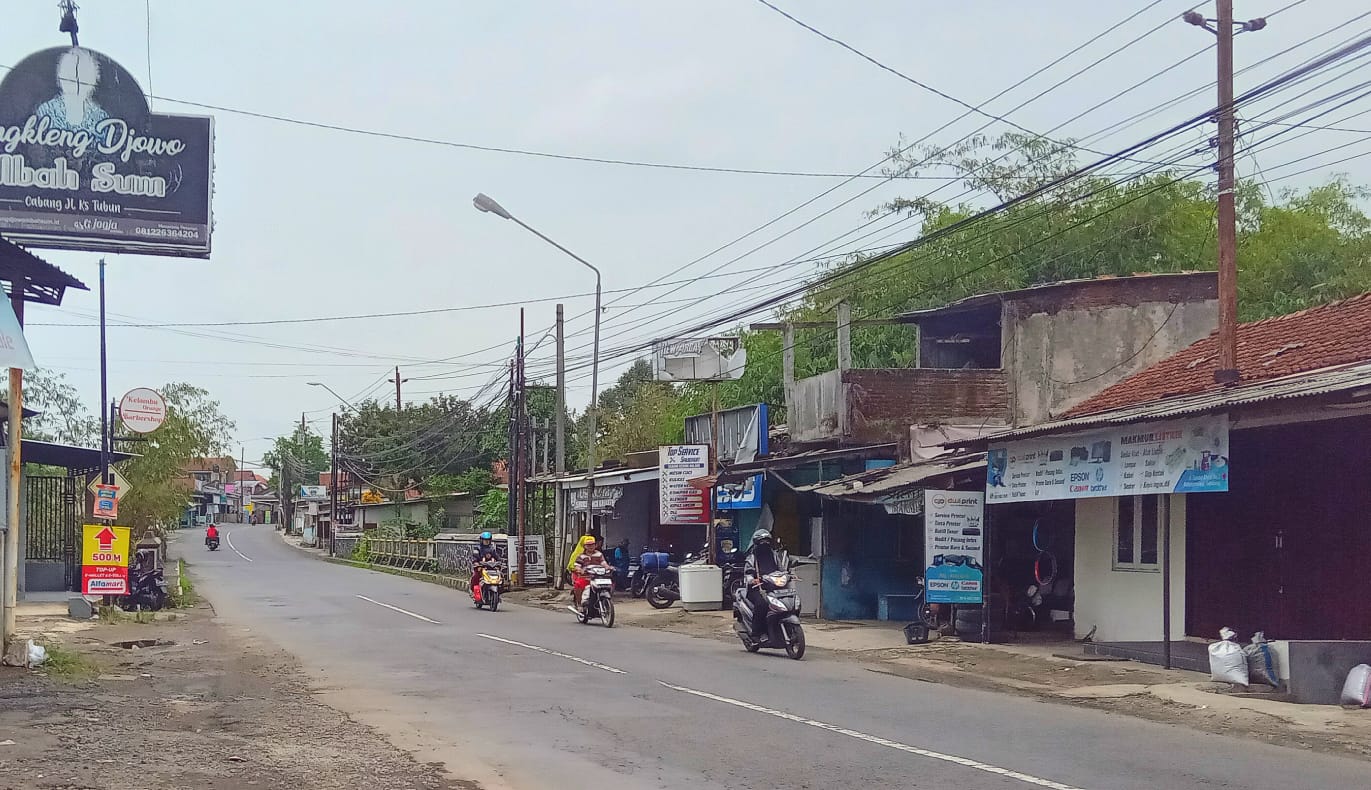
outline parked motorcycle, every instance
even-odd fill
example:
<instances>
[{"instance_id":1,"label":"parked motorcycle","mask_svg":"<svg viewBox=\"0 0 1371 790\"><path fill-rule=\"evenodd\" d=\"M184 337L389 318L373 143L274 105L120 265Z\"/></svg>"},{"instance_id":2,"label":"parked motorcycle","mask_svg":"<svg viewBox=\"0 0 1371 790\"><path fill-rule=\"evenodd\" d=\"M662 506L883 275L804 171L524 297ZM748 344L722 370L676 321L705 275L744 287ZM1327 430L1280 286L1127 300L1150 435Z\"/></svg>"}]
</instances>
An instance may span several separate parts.
<instances>
[{"instance_id":1,"label":"parked motorcycle","mask_svg":"<svg viewBox=\"0 0 1371 790\"><path fill-rule=\"evenodd\" d=\"M790 658L800 660L805 653L805 636L799 619L800 601L794 586L794 575L787 570L764 575L759 581L762 596L767 606L765 611L754 612L752 603L748 598L746 588L736 589L733 605L735 631L747 652L756 652L761 649L784 649ZM759 641L752 637L752 627L756 616L765 618L763 634Z\"/></svg>"},{"instance_id":2,"label":"parked motorcycle","mask_svg":"<svg viewBox=\"0 0 1371 790\"><path fill-rule=\"evenodd\" d=\"M167 599L167 587L161 567L144 570L130 569L130 592L119 599L119 606L126 611L137 611L144 610L159 611L164 607Z\"/></svg>"},{"instance_id":3,"label":"parked motorcycle","mask_svg":"<svg viewBox=\"0 0 1371 790\"><path fill-rule=\"evenodd\" d=\"M613 596L613 571L608 567L597 565L585 568L585 573L589 580L589 584L584 593L582 609L576 612L578 623L587 624L593 619L599 619L605 627L612 627L615 619Z\"/></svg>"},{"instance_id":4,"label":"parked motorcycle","mask_svg":"<svg viewBox=\"0 0 1371 790\"><path fill-rule=\"evenodd\" d=\"M658 573L668 567L670 563L669 553L664 552L645 552L640 555L638 566L630 578L629 591L633 598L642 598L655 580Z\"/></svg>"},{"instance_id":5,"label":"parked motorcycle","mask_svg":"<svg viewBox=\"0 0 1371 790\"><path fill-rule=\"evenodd\" d=\"M475 606L479 609L486 605L493 612L497 611L500 603L503 581L502 567L497 560L485 560L477 565L480 575L479 583L472 588L471 593Z\"/></svg>"},{"instance_id":6,"label":"parked motorcycle","mask_svg":"<svg viewBox=\"0 0 1371 790\"><path fill-rule=\"evenodd\" d=\"M657 572L656 576L646 589L645 596L652 607L658 609L665 609L670 607L675 601L680 599L679 574L679 564L670 564ZM688 554L681 564L687 565L703 562L705 558L705 551L703 547L699 552Z\"/></svg>"}]
</instances>

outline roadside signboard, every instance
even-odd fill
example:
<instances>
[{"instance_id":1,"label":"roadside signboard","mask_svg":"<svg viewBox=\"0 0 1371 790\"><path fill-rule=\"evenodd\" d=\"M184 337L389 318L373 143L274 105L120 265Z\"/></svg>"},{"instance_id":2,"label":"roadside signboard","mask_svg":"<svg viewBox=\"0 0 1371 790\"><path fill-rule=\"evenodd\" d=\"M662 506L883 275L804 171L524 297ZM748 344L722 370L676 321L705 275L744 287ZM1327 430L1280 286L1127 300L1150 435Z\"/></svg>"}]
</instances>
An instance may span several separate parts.
<instances>
[{"instance_id":1,"label":"roadside signboard","mask_svg":"<svg viewBox=\"0 0 1371 790\"><path fill-rule=\"evenodd\" d=\"M924 516L925 520L925 596L928 603L978 604L983 601L984 492L925 490Z\"/></svg>"},{"instance_id":2,"label":"roadside signboard","mask_svg":"<svg viewBox=\"0 0 1371 790\"><path fill-rule=\"evenodd\" d=\"M160 393L148 388L136 388L125 394L119 404L119 417L126 427L137 433L144 434L153 432L163 424L167 415L167 405Z\"/></svg>"},{"instance_id":3,"label":"roadside signboard","mask_svg":"<svg viewBox=\"0 0 1371 790\"><path fill-rule=\"evenodd\" d=\"M213 125L210 117L153 113L145 95L131 74L108 56L87 48L62 46L39 51L20 60L0 79L0 206L0 230L9 240L31 247L208 258L210 253Z\"/></svg>"},{"instance_id":4,"label":"roadside signboard","mask_svg":"<svg viewBox=\"0 0 1371 790\"><path fill-rule=\"evenodd\" d=\"M8 300L4 300L4 306L0 310L0 367L33 370L36 366L22 329Z\"/></svg>"},{"instance_id":5,"label":"roadside signboard","mask_svg":"<svg viewBox=\"0 0 1371 790\"><path fill-rule=\"evenodd\" d=\"M659 523L665 525L707 524L709 520L708 489L703 490L690 485L691 480L707 476L709 472L708 445L672 445L659 447Z\"/></svg>"},{"instance_id":6,"label":"roadside signboard","mask_svg":"<svg viewBox=\"0 0 1371 790\"><path fill-rule=\"evenodd\" d=\"M110 478L112 481L111 485L117 490L115 494L115 499L121 499L127 496L133 489L132 484L115 468L111 466L109 469ZM97 487L103 484L98 474L88 486L88 489L93 495L97 493Z\"/></svg>"},{"instance_id":7,"label":"roadside signboard","mask_svg":"<svg viewBox=\"0 0 1371 790\"><path fill-rule=\"evenodd\" d=\"M99 524L83 525L82 580L81 590L84 595L123 595L128 593L128 569L130 558L130 528Z\"/></svg>"},{"instance_id":8,"label":"roadside signboard","mask_svg":"<svg viewBox=\"0 0 1371 790\"><path fill-rule=\"evenodd\" d=\"M987 455L987 501L992 504L1020 501L1036 501L1174 493L1227 492L1229 487L1229 424L1226 414L1190 419L1114 427L1096 432L1028 439L989 447Z\"/></svg>"},{"instance_id":9,"label":"roadside signboard","mask_svg":"<svg viewBox=\"0 0 1371 790\"><path fill-rule=\"evenodd\" d=\"M95 518L114 520L118 518L119 488L113 485L96 484L94 494L94 514Z\"/></svg>"}]
</instances>

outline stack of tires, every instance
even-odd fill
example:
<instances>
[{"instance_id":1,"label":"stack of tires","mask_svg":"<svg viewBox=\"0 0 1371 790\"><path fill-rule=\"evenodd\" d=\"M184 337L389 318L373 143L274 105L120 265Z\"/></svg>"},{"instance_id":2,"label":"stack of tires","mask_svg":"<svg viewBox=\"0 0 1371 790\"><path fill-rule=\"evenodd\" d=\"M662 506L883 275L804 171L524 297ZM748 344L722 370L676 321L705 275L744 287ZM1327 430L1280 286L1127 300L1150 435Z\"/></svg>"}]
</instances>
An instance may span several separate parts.
<instances>
[{"instance_id":1,"label":"stack of tires","mask_svg":"<svg viewBox=\"0 0 1371 790\"><path fill-rule=\"evenodd\" d=\"M956 606L953 618L953 626L957 636L966 641L981 641L987 613L989 617L988 639L992 642L1003 641L1006 633L1005 610L1003 603L997 596L990 596L985 607L975 606Z\"/></svg>"}]
</instances>

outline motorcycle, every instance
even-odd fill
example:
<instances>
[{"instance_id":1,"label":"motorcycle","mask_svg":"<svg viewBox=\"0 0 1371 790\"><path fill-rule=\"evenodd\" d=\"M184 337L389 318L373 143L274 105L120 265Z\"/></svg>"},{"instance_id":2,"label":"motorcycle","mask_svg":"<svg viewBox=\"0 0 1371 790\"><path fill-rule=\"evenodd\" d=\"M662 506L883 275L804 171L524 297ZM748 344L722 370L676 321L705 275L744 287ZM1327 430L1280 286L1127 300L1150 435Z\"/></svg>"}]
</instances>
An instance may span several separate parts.
<instances>
[{"instance_id":1,"label":"motorcycle","mask_svg":"<svg viewBox=\"0 0 1371 790\"><path fill-rule=\"evenodd\" d=\"M644 552L640 556L637 568L630 577L629 584L629 591L633 598L641 598L645 596L647 590L655 581L658 573L669 566L669 555L664 552Z\"/></svg>"},{"instance_id":2,"label":"motorcycle","mask_svg":"<svg viewBox=\"0 0 1371 790\"><path fill-rule=\"evenodd\" d=\"M593 619L599 619L605 627L612 627L615 619L613 599L613 569L596 564L585 569L585 574L590 581L583 594L583 607L576 612L578 623L587 624Z\"/></svg>"},{"instance_id":3,"label":"motorcycle","mask_svg":"<svg viewBox=\"0 0 1371 790\"><path fill-rule=\"evenodd\" d=\"M205 541L209 551L215 551L219 550L220 540L217 536L215 537L207 537Z\"/></svg>"},{"instance_id":4,"label":"motorcycle","mask_svg":"<svg viewBox=\"0 0 1371 790\"><path fill-rule=\"evenodd\" d=\"M657 571L656 576L646 588L645 596L649 604L655 609L665 609L670 607L675 601L680 599L679 576L678 570L680 565L686 565L699 563L705 561L705 551L703 547L699 552L686 555L684 561L679 564L669 564L665 567Z\"/></svg>"},{"instance_id":5,"label":"motorcycle","mask_svg":"<svg viewBox=\"0 0 1371 790\"><path fill-rule=\"evenodd\" d=\"M498 561L492 560L487 560L478 564L480 575L479 583L473 587L471 593L475 606L479 609L487 605L492 612L497 611L500 603L503 580L502 569Z\"/></svg>"},{"instance_id":6,"label":"motorcycle","mask_svg":"<svg viewBox=\"0 0 1371 790\"><path fill-rule=\"evenodd\" d=\"M130 570L130 592L119 599L119 606L126 611L137 611L144 610L159 611L164 607L168 596L166 583L161 568L154 568L147 570Z\"/></svg>"},{"instance_id":7,"label":"motorcycle","mask_svg":"<svg viewBox=\"0 0 1371 790\"><path fill-rule=\"evenodd\" d=\"M763 648L784 649L790 658L800 660L805 653L805 636L799 619L800 601L793 584L793 574L787 570L767 574L759 579L762 596L767 606L766 611L754 612L752 603L748 598L746 587L737 589L734 594L733 610L735 631L746 650L754 653ZM759 616L765 618L765 626L761 640L753 639L752 632L754 618Z\"/></svg>"}]
</instances>

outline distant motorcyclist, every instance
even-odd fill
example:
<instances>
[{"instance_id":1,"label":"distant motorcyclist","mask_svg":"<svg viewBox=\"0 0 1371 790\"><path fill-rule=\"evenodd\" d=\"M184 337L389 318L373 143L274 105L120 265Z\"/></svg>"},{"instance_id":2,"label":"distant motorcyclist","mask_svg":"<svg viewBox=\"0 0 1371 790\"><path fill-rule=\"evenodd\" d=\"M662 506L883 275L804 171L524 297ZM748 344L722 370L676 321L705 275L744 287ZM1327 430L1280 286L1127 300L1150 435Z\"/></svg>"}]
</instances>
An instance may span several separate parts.
<instances>
[{"instance_id":1,"label":"distant motorcyclist","mask_svg":"<svg viewBox=\"0 0 1371 790\"><path fill-rule=\"evenodd\" d=\"M213 542L218 542L219 536L217 528L215 524L211 523L206 527L205 538L205 543L208 547Z\"/></svg>"},{"instance_id":2,"label":"distant motorcyclist","mask_svg":"<svg viewBox=\"0 0 1371 790\"><path fill-rule=\"evenodd\" d=\"M480 582L480 564L488 560L499 562L499 554L491 532L483 531L479 537L477 546L472 555L472 575L470 581L470 589L476 589Z\"/></svg>"},{"instance_id":3,"label":"distant motorcyclist","mask_svg":"<svg viewBox=\"0 0 1371 790\"><path fill-rule=\"evenodd\" d=\"M761 586L763 577L772 573L788 570L783 551L779 548L770 532L764 529L759 529L754 532L745 557L744 580L747 587L747 597L753 611L751 635L755 638L759 638L765 633L767 605Z\"/></svg>"}]
</instances>

